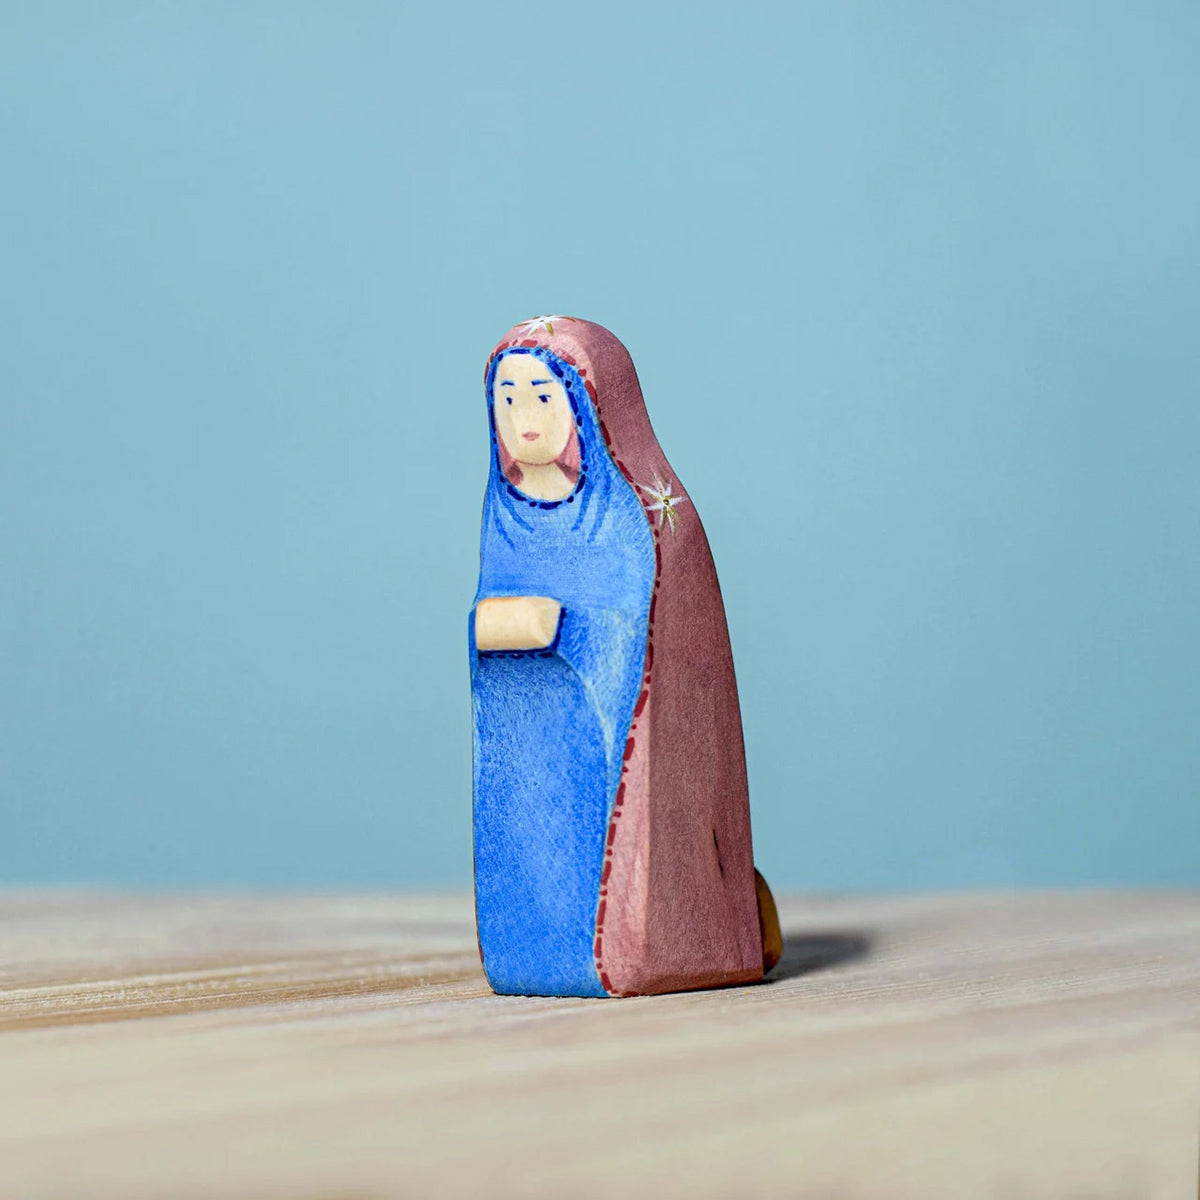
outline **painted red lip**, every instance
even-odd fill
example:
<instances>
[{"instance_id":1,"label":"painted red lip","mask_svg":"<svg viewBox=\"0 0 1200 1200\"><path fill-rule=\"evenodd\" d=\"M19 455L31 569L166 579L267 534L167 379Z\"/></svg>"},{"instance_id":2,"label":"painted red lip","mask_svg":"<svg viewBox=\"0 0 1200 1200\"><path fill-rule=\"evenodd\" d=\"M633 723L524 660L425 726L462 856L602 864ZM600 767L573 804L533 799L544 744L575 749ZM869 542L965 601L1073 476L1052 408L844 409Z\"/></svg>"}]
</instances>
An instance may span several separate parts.
<instances>
[{"instance_id":1,"label":"painted red lip","mask_svg":"<svg viewBox=\"0 0 1200 1200\"><path fill-rule=\"evenodd\" d=\"M526 432L521 435L525 440L530 441L537 440L540 436L540 434L536 432Z\"/></svg>"}]
</instances>

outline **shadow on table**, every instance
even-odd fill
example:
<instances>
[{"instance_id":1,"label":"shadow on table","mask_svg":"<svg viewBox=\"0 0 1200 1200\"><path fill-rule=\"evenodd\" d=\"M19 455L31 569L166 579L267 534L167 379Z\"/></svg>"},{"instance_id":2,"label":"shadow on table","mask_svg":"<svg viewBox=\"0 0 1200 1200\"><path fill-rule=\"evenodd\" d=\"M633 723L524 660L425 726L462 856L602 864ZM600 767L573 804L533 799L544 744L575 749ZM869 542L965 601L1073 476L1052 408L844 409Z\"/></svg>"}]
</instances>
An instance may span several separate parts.
<instances>
[{"instance_id":1,"label":"shadow on table","mask_svg":"<svg viewBox=\"0 0 1200 1200\"><path fill-rule=\"evenodd\" d=\"M780 961L764 981L769 983L793 978L860 959L870 954L873 942L871 935L865 932L838 932L832 933L784 932L783 951Z\"/></svg>"}]
</instances>

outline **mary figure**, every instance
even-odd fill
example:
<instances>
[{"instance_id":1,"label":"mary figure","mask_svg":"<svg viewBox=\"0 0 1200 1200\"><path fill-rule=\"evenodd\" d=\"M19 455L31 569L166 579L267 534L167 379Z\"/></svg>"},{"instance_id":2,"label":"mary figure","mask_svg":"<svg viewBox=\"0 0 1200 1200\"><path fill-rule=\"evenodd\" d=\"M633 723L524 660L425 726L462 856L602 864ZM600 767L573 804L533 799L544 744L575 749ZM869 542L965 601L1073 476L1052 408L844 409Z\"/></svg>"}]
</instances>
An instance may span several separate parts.
<instances>
[{"instance_id":1,"label":"mary figure","mask_svg":"<svg viewBox=\"0 0 1200 1200\"><path fill-rule=\"evenodd\" d=\"M768 890L753 870L743 745L733 668L721 597L705 534L652 434L631 357L612 333L587 321L548 316L513 328L487 361L485 384L491 434L491 462L482 523L480 580L470 625L474 728L474 838L477 923L488 982L499 993L592 996L659 992L754 981L778 956L778 928Z\"/></svg>"}]
</instances>

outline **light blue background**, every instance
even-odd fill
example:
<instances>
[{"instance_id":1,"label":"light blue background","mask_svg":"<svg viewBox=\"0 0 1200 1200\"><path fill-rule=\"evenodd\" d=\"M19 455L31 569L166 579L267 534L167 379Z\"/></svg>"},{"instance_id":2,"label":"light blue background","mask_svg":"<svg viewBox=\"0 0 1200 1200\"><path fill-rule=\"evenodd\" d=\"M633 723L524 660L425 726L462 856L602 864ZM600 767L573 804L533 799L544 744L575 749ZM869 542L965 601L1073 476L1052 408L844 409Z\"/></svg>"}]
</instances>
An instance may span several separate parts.
<instances>
[{"instance_id":1,"label":"light blue background","mask_svg":"<svg viewBox=\"0 0 1200 1200\"><path fill-rule=\"evenodd\" d=\"M998 4L530 5L4 4L0 21L0 881L383 886L464 885L470 879L469 712L465 616L473 591L488 446L480 377L490 345L511 321L546 311L590 316L614 329L634 353L662 443L703 513L724 585L745 715L758 861L779 888L1200 883L1200 5Z\"/></svg>"}]
</instances>

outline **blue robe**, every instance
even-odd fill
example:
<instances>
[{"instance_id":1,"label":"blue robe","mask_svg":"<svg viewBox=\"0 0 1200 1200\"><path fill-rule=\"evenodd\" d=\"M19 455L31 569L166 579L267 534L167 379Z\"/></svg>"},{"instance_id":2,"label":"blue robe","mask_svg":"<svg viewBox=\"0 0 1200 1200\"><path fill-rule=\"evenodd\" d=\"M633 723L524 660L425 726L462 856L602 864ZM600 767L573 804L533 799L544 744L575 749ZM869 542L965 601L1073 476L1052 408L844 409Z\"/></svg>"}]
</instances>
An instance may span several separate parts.
<instances>
[{"instance_id":1,"label":"blue robe","mask_svg":"<svg viewBox=\"0 0 1200 1200\"><path fill-rule=\"evenodd\" d=\"M604 996L593 954L604 845L644 665L655 564L653 534L642 502L613 462L602 437L595 408L576 370L544 348L508 350L538 355L564 385L575 415L582 468L574 492L562 501L533 501L508 482L501 467L494 419L491 423L492 457L482 525L480 577L476 600L500 596L546 596L559 601L563 611L555 644L542 651L478 652L472 612L470 643L474 723L474 838L477 923L485 973L498 993ZM490 420L497 355L489 371L486 388Z\"/></svg>"}]
</instances>

